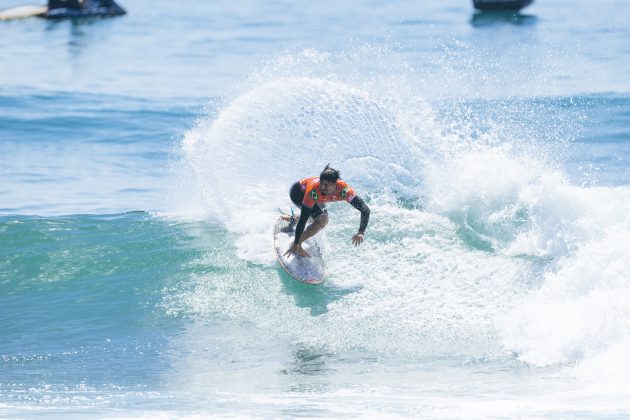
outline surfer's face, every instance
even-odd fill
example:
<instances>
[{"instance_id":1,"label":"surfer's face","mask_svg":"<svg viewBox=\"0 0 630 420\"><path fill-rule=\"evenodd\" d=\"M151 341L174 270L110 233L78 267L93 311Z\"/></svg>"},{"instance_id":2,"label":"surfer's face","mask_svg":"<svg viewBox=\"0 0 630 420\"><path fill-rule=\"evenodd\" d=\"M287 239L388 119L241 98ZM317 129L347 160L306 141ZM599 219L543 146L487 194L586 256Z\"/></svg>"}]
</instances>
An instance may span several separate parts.
<instances>
[{"instance_id":1,"label":"surfer's face","mask_svg":"<svg viewBox=\"0 0 630 420\"><path fill-rule=\"evenodd\" d=\"M320 188L321 192L325 195L334 194L336 191L336 182L326 181L328 180L322 180L320 183Z\"/></svg>"}]
</instances>

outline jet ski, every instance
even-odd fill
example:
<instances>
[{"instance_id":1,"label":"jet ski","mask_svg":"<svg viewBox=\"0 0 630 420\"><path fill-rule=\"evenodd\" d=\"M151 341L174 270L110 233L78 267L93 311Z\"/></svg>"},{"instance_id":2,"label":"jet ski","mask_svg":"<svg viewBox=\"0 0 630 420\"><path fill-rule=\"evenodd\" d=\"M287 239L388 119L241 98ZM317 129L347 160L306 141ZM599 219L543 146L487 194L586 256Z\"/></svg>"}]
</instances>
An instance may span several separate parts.
<instances>
[{"instance_id":1,"label":"jet ski","mask_svg":"<svg viewBox=\"0 0 630 420\"><path fill-rule=\"evenodd\" d=\"M506 10L517 11L530 5L534 0L473 0L473 4L475 8L482 11L497 10Z\"/></svg>"}]
</instances>

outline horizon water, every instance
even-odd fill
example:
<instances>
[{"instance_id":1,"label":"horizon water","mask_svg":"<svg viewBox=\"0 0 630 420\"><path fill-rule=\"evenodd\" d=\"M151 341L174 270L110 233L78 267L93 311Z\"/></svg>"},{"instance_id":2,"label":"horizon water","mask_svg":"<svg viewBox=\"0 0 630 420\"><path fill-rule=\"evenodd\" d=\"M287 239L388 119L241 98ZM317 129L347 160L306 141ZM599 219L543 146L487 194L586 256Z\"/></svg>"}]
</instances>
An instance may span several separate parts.
<instances>
[{"instance_id":1,"label":"horizon water","mask_svg":"<svg viewBox=\"0 0 630 420\"><path fill-rule=\"evenodd\" d=\"M0 418L261 417L626 417L630 412L630 84L627 71L630 60L630 12L623 2L537 1L517 15L475 13L470 2L306 2L172 3L127 0L122 18L50 22L32 19L0 23L0 325ZM360 222L357 211L342 203L329 206L330 222L323 235L327 276L322 286L299 285L276 265L270 232L279 209L289 209L288 189L296 179L317 174L329 162L372 208L365 243L356 249L349 242Z\"/></svg>"}]
</instances>

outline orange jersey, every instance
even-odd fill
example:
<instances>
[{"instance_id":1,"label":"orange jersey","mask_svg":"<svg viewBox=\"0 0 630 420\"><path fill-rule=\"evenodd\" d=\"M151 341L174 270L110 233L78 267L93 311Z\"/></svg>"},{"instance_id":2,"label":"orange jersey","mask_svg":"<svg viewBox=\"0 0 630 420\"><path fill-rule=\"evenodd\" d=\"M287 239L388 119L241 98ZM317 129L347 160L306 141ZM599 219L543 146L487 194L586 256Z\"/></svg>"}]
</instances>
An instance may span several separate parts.
<instances>
[{"instance_id":1,"label":"orange jersey","mask_svg":"<svg viewBox=\"0 0 630 420\"><path fill-rule=\"evenodd\" d=\"M319 177L311 177L300 180L300 185L304 195L302 204L307 207L311 208L316 204L322 204L330 202L341 201L345 200L349 203L354 199L356 195L354 191L346 182L339 180L336 183L336 193L325 195L321 193Z\"/></svg>"}]
</instances>

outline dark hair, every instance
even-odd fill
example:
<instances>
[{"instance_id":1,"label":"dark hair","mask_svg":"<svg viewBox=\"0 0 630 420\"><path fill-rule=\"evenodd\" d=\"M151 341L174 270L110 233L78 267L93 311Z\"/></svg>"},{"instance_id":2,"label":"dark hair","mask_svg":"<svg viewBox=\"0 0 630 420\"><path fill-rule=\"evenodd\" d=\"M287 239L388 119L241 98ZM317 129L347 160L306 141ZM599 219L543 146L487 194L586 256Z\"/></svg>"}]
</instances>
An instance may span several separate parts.
<instances>
[{"instance_id":1,"label":"dark hair","mask_svg":"<svg viewBox=\"0 0 630 420\"><path fill-rule=\"evenodd\" d=\"M340 173L337 169L331 168L329 163L322 171L320 174L320 181L325 180L331 182L338 182L336 181L340 179Z\"/></svg>"}]
</instances>

